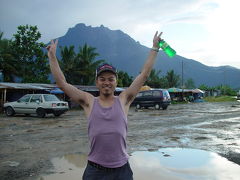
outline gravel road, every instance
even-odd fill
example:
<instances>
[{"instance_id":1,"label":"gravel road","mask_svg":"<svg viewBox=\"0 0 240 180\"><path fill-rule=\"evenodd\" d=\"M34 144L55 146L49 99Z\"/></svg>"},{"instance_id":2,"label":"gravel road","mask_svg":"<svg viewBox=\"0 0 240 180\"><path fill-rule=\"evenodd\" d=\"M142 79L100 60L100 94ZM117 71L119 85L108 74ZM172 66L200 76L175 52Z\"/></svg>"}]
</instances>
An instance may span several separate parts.
<instances>
[{"instance_id":1,"label":"gravel road","mask_svg":"<svg viewBox=\"0 0 240 180\"><path fill-rule=\"evenodd\" d=\"M144 150L153 151L161 148L172 147L191 148L205 150L217 153L240 165L240 102L210 103L204 103L192 103L186 104L170 105L167 110L162 110L146 109L135 111L134 107L130 109L128 119L129 123L128 132L128 150L130 154L137 151ZM37 180L41 174L51 173L52 164L51 159L56 157L60 157L67 154L84 153L88 152L87 124L85 116L82 110L72 110L59 117L55 117L50 115L42 119L34 116L23 116L7 117L1 113L0 118L0 180Z\"/></svg>"}]
</instances>

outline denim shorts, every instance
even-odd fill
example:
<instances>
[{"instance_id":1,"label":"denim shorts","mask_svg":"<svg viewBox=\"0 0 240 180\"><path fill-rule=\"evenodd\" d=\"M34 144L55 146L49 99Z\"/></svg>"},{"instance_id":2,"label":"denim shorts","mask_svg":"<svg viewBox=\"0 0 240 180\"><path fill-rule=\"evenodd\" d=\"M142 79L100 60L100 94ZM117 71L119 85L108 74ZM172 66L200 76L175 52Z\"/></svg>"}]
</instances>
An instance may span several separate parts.
<instances>
[{"instance_id":1,"label":"denim shorts","mask_svg":"<svg viewBox=\"0 0 240 180\"><path fill-rule=\"evenodd\" d=\"M128 162L126 164L121 167L110 170L100 169L96 167L95 167L88 163L83 175L83 180L133 180L133 173L130 166Z\"/></svg>"}]
</instances>

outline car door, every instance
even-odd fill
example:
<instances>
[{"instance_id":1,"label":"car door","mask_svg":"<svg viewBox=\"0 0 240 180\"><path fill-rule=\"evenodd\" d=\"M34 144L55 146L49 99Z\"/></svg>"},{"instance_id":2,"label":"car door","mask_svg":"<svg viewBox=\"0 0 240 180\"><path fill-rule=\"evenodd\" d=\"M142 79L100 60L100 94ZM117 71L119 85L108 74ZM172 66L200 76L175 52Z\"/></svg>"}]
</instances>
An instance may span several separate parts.
<instances>
[{"instance_id":1,"label":"car door","mask_svg":"<svg viewBox=\"0 0 240 180\"><path fill-rule=\"evenodd\" d=\"M33 94L30 100L28 105L29 109L29 113L36 113L36 109L39 107L42 102L42 96L39 94L35 94L34 96Z\"/></svg>"},{"instance_id":2,"label":"car door","mask_svg":"<svg viewBox=\"0 0 240 180\"><path fill-rule=\"evenodd\" d=\"M152 99L153 105L156 104L160 104L158 105L162 104L162 91L158 90L155 90L154 92L153 90L153 94Z\"/></svg>"},{"instance_id":3,"label":"car door","mask_svg":"<svg viewBox=\"0 0 240 180\"><path fill-rule=\"evenodd\" d=\"M16 102L14 105L14 109L16 113L27 113L29 111L28 108L29 101L31 97L31 95L26 95L24 96L17 101Z\"/></svg>"},{"instance_id":4,"label":"car door","mask_svg":"<svg viewBox=\"0 0 240 180\"><path fill-rule=\"evenodd\" d=\"M143 93L142 102L141 101L142 105L143 106L147 106L145 107L150 106L151 106L153 102L152 101L152 91L150 90L151 91L146 91Z\"/></svg>"}]
</instances>

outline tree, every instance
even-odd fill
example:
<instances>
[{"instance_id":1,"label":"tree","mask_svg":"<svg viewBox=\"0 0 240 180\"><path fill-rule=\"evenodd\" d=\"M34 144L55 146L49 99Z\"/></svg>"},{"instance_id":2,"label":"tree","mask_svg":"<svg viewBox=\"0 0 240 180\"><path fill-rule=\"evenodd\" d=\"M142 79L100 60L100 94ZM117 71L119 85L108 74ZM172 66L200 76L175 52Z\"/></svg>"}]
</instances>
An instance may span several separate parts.
<instances>
[{"instance_id":1,"label":"tree","mask_svg":"<svg viewBox=\"0 0 240 180\"><path fill-rule=\"evenodd\" d=\"M104 60L95 60L98 55L99 57L99 55L96 51L95 53L96 48L89 46L86 43L83 47L79 47L79 52L77 55L77 59L76 61L78 69L79 75L77 83L84 85L93 85L95 80L95 71L98 66L102 63L106 61Z\"/></svg>"},{"instance_id":2,"label":"tree","mask_svg":"<svg viewBox=\"0 0 240 180\"><path fill-rule=\"evenodd\" d=\"M152 69L148 78L146 82L147 85L154 88L159 88L161 85L160 80L160 76L161 70L156 71L155 69Z\"/></svg>"},{"instance_id":3,"label":"tree","mask_svg":"<svg viewBox=\"0 0 240 180\"><path fill-rule=\"evenodd\" d=\"M161 70L156 71L155 69L152 69L148 78L145 84L151 87L156 88L169 88L169 83L167 77L168 76L160 76Z\"/></svg>"},{"instance_id":4,"label":"tree","mask_svg":"<svg viewBox=\"0 0 240 180\"><path fill-rule=\"evenodd\" d=\"M235 96L237 95L237 92L233 90L230 86L226 85L220 85L222 86L218 86L215 88L220 90L222 95Z\"/></svg>"},{"instance_id":5,"label":"tree","mask_svg":"<svg viewBox=\"0 0 240 180\"><path fill-rule=\"evenodd\" d=\"M13 35L14 37L14 41L12 42L12 46L14 53L15 59L21 64L19 67L19 75L22 79L22 82L38 82L47 83L51 82L48 79L48 75L50 71L49 67L47 63L47 57L45 53L43 51L44 44L37 41L41 38L41 34L38 30L37 26L32 26L27 25L23 26L18 26L18 28L17 33ZM40 74L38 73L41 72Z\"/></svg>"},{"instance_id":6,"label":"tree","mask_svg":"<svg viewBox=\"0 0 240 180\"><path fill-rule=\"evenodd\" d=\"M188 79L185 83L185 87L189 89L192 89L196 87L194 82L192 78Z\"/></svg>"},{"instance_id":7,"label":"tree","mask_svg":"<svg viewBox=\"0 0 240 180\"><path fill-rule=\"evenodd\" d=\"M160 78L160 88L169 88L168 84L168 80L167 80L166 76L164 76Z\"/></svg>"},{"instance_id":8,"label":"tree","mask_svg":"<svg viewBox=\"0 0 240 180\"><path fill-rule=\"evenodd\" d=\"M74 46L70 46L69 48L65 46L64 48L60 47L61 49L61 61L59 61L59 62L61 69L62 70L67 81L72 84L76 84L77 80L75 79L79 78L79 76L77 64L76 59L77 61L76 54L74 51Z\"/></svg>"},{"instance_id":9,"label":"tree","mask_svg":"<svg viewBox=\"0 0 240 180\"><path fill-rule=\"evenodd\" d=\"M40 51L38 54L38 55L33 63L28 63L28 65L27 69L35 73L31 75L29 74L24 74L23 77L23 81L21 82L42 83L50 83L50 80L48 80L49 75L50 71L50 68L48 63L47 56L43 51Z\"/></svg>"},{"instance_id":10,"label":"tree","mask_svg":"<svg viewBox=\"0 0 240 180\"><path fill-rule=\"evenodd\" d=\"M132 75L131 77L130 77L127 72L121 71L119 71L118 74L118 86L121 87L127 87L132 83L133 79Z\"/></svg>"},{"instance_id":11,"label":"tree","mask_svg":"<svg viewBox=\"0 0 240 180\"><path fill-rule=\"evenodd\" d=\"M169 88L174 87L178 87L180 83L180 76L175 74L174 71L175 70L170 70L172 71L168 71L165 77L166 77L167 81L167 87Z\"/></svg>"},{"instance_id":12,"label":"tree","mask_svg":"<svg viewBox=\"0 0 240 180\"><path fill-rule=\"evenodd\" d=\"M86 44L83 47L79 46L79 52L76 54L74 50L74 46L66 47L61 47L61 58L60 65L63 72L65 76L67 81L72 84L91 85L93 85L95 80L95 71L98 66L102 63L106 61L102 60L96 60L96 58L99 54L95 52L96 48L91 47Z\"/></svg>"},{"instance_id":13,"label":"tree","mask_svg":"<svg viewBox=\"0 0 240 180\"><path fill-rule=\"evenodd\" d=\"M201 84L199 87L199 89L206 91L211 90L211 88L204 84Z\"/></svg>"},{"instance_id":14,"label":"tree","mask_svg":"<svg viewBox=\"0 0 240 180\"><path fill-rule=\"evenodd\" d=\"M0 32L0 71L2 72L3 76L3 81L8 82L14 82L14 75L15 77L18 73L17 62L13 55L13 52L11 46L11 40L5 39L3 39L3 32Z\"/></svg>"},{"instance_id":15,"label":"tree","mask_svg":"<svg viewBox=\"0 0 240 180\"><path fill-rule=\"evenodd\" d=\"M220 91L222 95L235 96L237 95L237 92L230 87L231 86L226 85L222 85L213 87L209 87L203 84L199 86L199 89L206 91L216 91L216 90Z\"/></svg>"}]
</instances>

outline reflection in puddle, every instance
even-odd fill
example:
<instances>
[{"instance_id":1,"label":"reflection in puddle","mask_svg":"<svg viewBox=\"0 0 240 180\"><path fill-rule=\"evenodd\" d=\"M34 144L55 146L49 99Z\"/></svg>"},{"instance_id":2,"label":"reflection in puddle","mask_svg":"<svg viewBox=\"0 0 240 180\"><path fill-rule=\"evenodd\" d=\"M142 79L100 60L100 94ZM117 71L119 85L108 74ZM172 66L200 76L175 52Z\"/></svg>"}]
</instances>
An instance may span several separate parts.
<instances>
[{"instance_id":1,"label":"reflection in puddle","mask_svg":"<svg viewBox=\"0 0 240 180\"><path fill-rule=\"evenodd\" d=\"M151 179L177 180L181 180L183 179L188 180L192 179L197 180L212 179L216 180L235 179L239 179L240 166L231 162L215 153L199 150L190 149L170 148L160 149L158 151L149 153L150 152L135 152L131 158L131 162L133 170L135 174L135 179L140 180L147 179Z\"/></svg>"},{"instance_id":2,"label":"reflection in puddle","mask_svg":"<svg viewBox=\"0 0 240 180\"><path fill-rule=\"evenodd\" d=\"M57 158L53 158L52 161L54 168L54 170L51 170L55 173L49 175L45 175L39 178L41 179L38 180L80 180L84 171L86 165L87 159L87 155L85 154L70 154L68 155L63 156L65 157Z\"/></svg>"},{"instance_id":3,"label":"reflection in puddle","mask_svg":"<svg viewBox=\"0 0 240 180\"><path fill-rule=\"evenodd\" d=\"M190 149L172 148L164 148L154 152L142 151L134 152L130 157L130 164L134 173L134 180L144 180L148 179L153 180L191 180L223 180L230 179L235 180L239 179L240 166L231 162L215 153L205 151L201 150ZM81 179L84 170L86 165L87 159L86 154L70 154L72 155L67 155L61 158L54 158L52 162L54 166L54 174L46 175L40 177L40 180L64 180L66 179L77 180Z\"/></svg>"}]
</instances>

